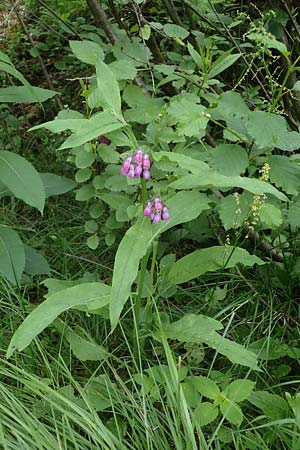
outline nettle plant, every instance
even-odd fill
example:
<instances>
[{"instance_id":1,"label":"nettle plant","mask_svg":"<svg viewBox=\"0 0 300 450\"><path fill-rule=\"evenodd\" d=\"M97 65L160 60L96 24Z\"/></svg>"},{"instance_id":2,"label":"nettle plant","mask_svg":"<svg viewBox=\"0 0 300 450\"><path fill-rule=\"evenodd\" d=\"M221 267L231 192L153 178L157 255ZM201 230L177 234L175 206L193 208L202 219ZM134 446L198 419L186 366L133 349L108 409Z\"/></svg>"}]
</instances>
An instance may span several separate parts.
<instances>
[{"instance_id":1,"label":"nettle plant","mask_svg":"<svg viewBox=\"0 0 300 450\"><path fill-rule=\"evenodd\" d=\"M71 180L49 173L38 173L31 163L22 156L14 152L0 149L0 198L7 197L20 199L29 205L35 208L42 214L47 197L64 193L74 188L76 184ZM20 285L23 274L33 275L50 274L50 268L45 258L33 248L24 244L14 227L5 224L3 218L0 225L0 274L13 285ZM20 84L0 88L0 103L41 103L55 96L56 92L50 90L32 86L16 68L7 55L0 51L0 74L8 75L18 80Z\"/></svg>"},{"instance_id":2,"label":"nettle plant","mask_svg":"<svg viewBox=\"0 0 300 450\"><path fill-rule=\"evenodd\" d=\"M184 91L170 98L145 96L142 88L132 82L137 74L138 59L128 57L128 45L124 56L119 50L117 59L109 64L104 63L103 49L93 41L71 42L71 47L77 57L94 67L96 74L84 91L87 116L72 110L60 112L55 120L36 126L32 130L43 127L55 133L72 131L58 150L69 150L69 158L77 167L76 181L83 184L76 193L77 200L88 202L91 219L84 225L90 234L87 245L96 249L103 232L108 246L121 238L116 252L111 285L101 282L67 282L51 279L44 281L49 290L45 301L32 311L13 336L7 352L8 358L17 350L21 351L62 313L73 308L110 319L112 332L117 326L125 307L131 302L138 345L142 351L146 339L154 339L164 345L169 365L175 369L171 376L183 402L195 395L214 401L196 407L198 415L203 407L210 412L205 425L216 418L220 411L232 424L239 425L244 417L238 403L250 396L254 384L247 380L238 380L222 390L214 383L185 375L180 378L171 360L169 341L178 341L187 345L204 345L227 357L233 363L259 371L257 355L227 337L220 322L205 315L189 314L172 323L161 311L159 299L174 296L178 286L196 279L208 272L223 271L241 264L249 267L270 262L269 253L263 259L238 246L253 231L272 231L279 236L287 226L297 226L299 219L297 199L300 186L300 169L296 157L291 152L300 146L300 133L290 130L284 117L273 113L251 110L238 92L226 91L218 94L211 91L208 86L220 84L214 78L237 61L238 56L226 51L203 70L206 56L188 43L185 60L188 65L187 81L183 84ZM167 251L183 239L199 244L199 248L180 257ZM209 227L211 222L218 227L220 240L224 237L225 245L208 245L214 235ZM160 66L158 70L160 76L168 70ZM153 375L145 374L153 385Z\"/></svg>"}]
</instances>

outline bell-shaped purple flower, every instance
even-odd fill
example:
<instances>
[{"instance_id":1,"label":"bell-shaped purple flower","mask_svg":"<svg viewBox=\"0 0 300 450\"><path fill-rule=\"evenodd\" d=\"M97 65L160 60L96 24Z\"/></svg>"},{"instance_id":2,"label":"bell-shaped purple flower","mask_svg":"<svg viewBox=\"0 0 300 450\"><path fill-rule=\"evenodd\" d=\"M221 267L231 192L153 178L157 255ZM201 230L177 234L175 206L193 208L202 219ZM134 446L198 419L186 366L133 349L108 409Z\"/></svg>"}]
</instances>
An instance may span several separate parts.
<instances>
[{"instance_id":1,"label":"bell-shaped purple flower","mask_svg":"<svg viewBox=\"0 0 300 450\"><path fill-rule=\"evenodd\" d=\"M165 220L169 220L169 214L168 209L163 203L160 198L156 198L152 201L148 201L144 210L144 216L145 216L149 217L152 222L156 224L160 223L161 221L162 220L167 221Z\"/></svg>"},{"instance_id":2,"label":"bell-shaped purple flower","mask_svg":"<svg viewBox=\"0 0 300 450\"><path fill-rule=\"evenodd\" d=\"M146 170L150 170L151 165L150 161L149 156L148 154L145 154L143 158L143 169Z\"/></svg>"},{"instance_id":3,"label":"bell-shaped purple flower","mask_svg":"<svg viewBox=\"0 0 300 450\"><path fill-rule=\"evenodd\" d=\"M143 161L143 151L140 149L138 149L134 157L134 161L139 164L141 164Z\"/></svg>"},{"instance_id":4,"label":"bell-shaped purple flower","mask_svg":"<svg viewBox=\"0 0 300 450\"><path fill-rule=\"evenodd\" d=\"M149 202L148 201L144 210L144 216L146 216L150 217L150 216L152 212L152 205L150 201Z\"/></svg>"},{"instance_id":5,"label":"bell-shaped purple flower","mask_svg":"<svg viewBox=\"0 0 300 450\"><path fill-rule=\"evenodd\" d=\"M162 215L162 220L167 221L169 220L169 213L168 208L164 206L163 208Z\"/></svg>"},{"instance_id":6,"label":"bell-shaped purple flower","mask_svg":"<svg viewBox=\"0 0 300 450\"><path fill-rule=\"evenodd\" d=\"M142 167L139 163L136 167L135 165L135 178L139 178L141 175L143 171Z\"/></svg>"},{"instance_id":7,"label":"bell-shaped purple flower","mask_svg":"<svg viewBox=\"0 0 300 450\"><path fill-rule=\"evenodd\" d=\"M134 178L135 176L135 169L134 165L131 164L127 175L128 175L129 178Z\"/></svg>"},{"instance_id":8,"label":"bell-shaped purple flower","mask_svg":"<svg viewBox=\"0 0 300 450\"><path fill-rule=\"evenodd\" d=\"M132 157L128 157L124 162L121 169L121 176L127 176L130 178L143 178L147 180L151 178L150 170L151 164L148 153L144 155L142 150L138 149Z\"/></svg>"},{"instance_id":9,"label":"bell-shaped purple flower","mask_svg":"<svg viewBox=\"0 0 300 450\"><path fill-rule=\"evenodd\" d=\"M149 170L143 170L143 175L142 175L145 180L146 178L146 180L151 178L151 175Z\"/></svg>"}]
</instances>

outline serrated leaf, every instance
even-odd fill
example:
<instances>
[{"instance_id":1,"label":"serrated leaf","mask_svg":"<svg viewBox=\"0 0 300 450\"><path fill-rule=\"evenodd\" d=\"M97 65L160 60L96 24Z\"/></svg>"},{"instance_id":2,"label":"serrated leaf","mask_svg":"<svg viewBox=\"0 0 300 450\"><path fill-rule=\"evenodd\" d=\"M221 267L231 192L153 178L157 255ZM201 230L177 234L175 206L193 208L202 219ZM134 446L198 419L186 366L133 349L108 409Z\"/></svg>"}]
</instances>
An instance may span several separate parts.
<instances>
[{"instance_id":1,"label":"serrated leaf","mask_svg":"<svg viewBox=\"0 0 300 450\"><path fill-rule=\"evenodd\" d=\"M289 224L293 227L300 227L300 204L296 203L292 203L291 207L289 208L286 220L288 224Z\"/></svg>"},{"instance_id":2,"label":"serrated leaf","mask_svg":"<svg viewBox=\"0 0 300 450\"><path fill-rule=\"evenodd\" d=\"M21 276L24 270L25 264L25 253L23 244L17 232L12 229L12 228L0 225L0 273L13 284L17 284L20 282Z\"/></svg>"},{"instance_id":3,"label":"serrated leaf","mask_svg":"<svg viewBox=\"0 0 300 450\"><path fill-rule=\"evenodd\" d=\"M177 124L177 130L180 135L195 136L200 139L205 136L205 132L208 121L209 120L205 113L206 113L206 108L203 106L192 102L182 97L178 99L175 97L170 104L168 111L169 115Z\"/></svg>"},{"instance_id":4,"label":"serrated leaf","mask_svg":"<svg viewBox=\"0 0 300 450\"><path fill-rule=\"evenodd\" d=\"M134 79L137 75L137 70L134 65L129 61L125 59L113 62L108 65L114 74L117 80L134 80Z\"/></svg>"},{"instance_id":5,"label":"serrated leaf","mask_svg":"<svg viewBox=\"0 0 300 450\"><path fill-rule=\"evenodd\" d=\"M231 194L222 198L217 208L223 225L226 230L231 228L236 229L242 226L245 220L248 215L250 210L249 195L245 196L245 194L239 195L236 197ZM238 204L236 198L240 199Z\"/></svg>"},{"instance_id":6,"label":"serrated leaf","mask_svg":"<svg viewBox=\"0 0 300 450\"><path fill-rule=\"evenodd\" d=\"M259 149L278 147L280 144L280 139L281 135L287 133L287 125L286 121L283 117L276 114L266 112L262 111L253 111L249 113L248 121L246 125L247 127L248 134L254 139L256 144Z\"/></svg>"},{"instance_id":7,"label":"serrated leaf","mask_svg":"<svg viewBox=\"0 0 300 450\"><path fill-rule=\"evenodd\" d=\"M225 176L229 176L240 175L245 172L249 164L248 157L246 150L242 147L236 144L221 144L214 148L210 153L210 160L211 166Z\"/></svg>"},{"instance_id":8,"label":"serrated leaf","mask_svg":"<svg viewBox=\"0 0 300 450\"><path fill-rule=\"evenodd\" d=\"M17 197L24 201L31 206L36 207L42 214L45 200L45 192L43 183L41 177L32 165L26 159L19 155L14 153L2 150L0 153L0 181Z\"/></svg>"},{"instance_id":9,"label":"serrated leaf","mask_svg":"<svg viewBox=\"0 0 300 450\"><path fill-rule=\"evenodd\" d=\"M208 398L213 400L217 399L220 394L220 390L217 385L214 381L206 377L202 376L194 376L192 381L198 392L202 395Z\"/></svg>"},{"instance_id":10,"label":"serrated leaf","mask_svg":"<svg viewBox=\"0 0 300 450\"><path fill-rule=\"evenodd\" d=\"M293 161L287 156L274 155L269 158L270 172L270 180L277 186L283 189L286 193L294 195L298 193L300 189L300 167L295 160Z\"/></svg>"},{"instance_id":11,"label":"serrated leaf","mask_svg":"<svg viewBox=\"0 0 300 450\"><path fill-rule=\"evenodd\" d=\"M100 45L92 41L85 40L81 41L77 41L71 40L69 44L74 55L81 61L87 64L96 65L98 61L103 61L104 57L104 53Z\"/></svg>"},{"instance_id":12,"label":"serrated leaf","mask_svg":"<svg viewBox=\"0 0 300 450\"><path fill-rule=\"evenodd\" d=\"M218 408L213 405L212 403L208 402L200 402L194 412L194 421L201 427L203 427L214 421L217 418L218 414Z\"/></svg>"},{"instance_id":13,"label":"serrated leaf","mask_svg":"<svg viewBox=\"0 0 300 450\"><path fill-rule=\"evenodd\" d=\"M255 385L256 384L252 381L243 379L237 379L228 385L225 390L225 394L226 396L230 401L239 403L246 399L248 399L252 392Z\"/></svg>"},{"instance_id":14,"label":"serrated leaf","mask_svg":"<svg viewBox=\"0 0 300 450\"><path fill-rule=\"evenodd\" d=\"M125 111L124 115L126 120L143 124L149 123L153 120L157 118L164 104L163 99L159 98L153 98L144 96L142 90L138 86L130 85L125 88L123 94L123 98L130 108Z\"/></svg>"},{"instance_id":15,"label":"serrated leaf","mask_svg":"<svg viewBox=\"0 0 300 450\"><path fill-rule=\"evenodd\" d=\"M193 252L176 261L170 270L168 276L168 282L175 284L180 284L200 276L205 273L218 270L223 270L234 267L237 264L241 264L252 267L255 264L261 265L265 263L261 259L254 255L250 255L246 250L238 247L228 246L214 246L204 249L200 249Z\"/></svg>"},{"instance_id":16,"label":"serrated leaf","mask_svg":"<svg viewBox=\"0 0 300 450\"><path fill-rule=\"evenodd\" d=\"M260 209L259 213L259 217L261 222L264 227L272 229L278 228L282 223L283 219L281 209L272 204L267 203L263 203L263 204Z\"/></svg>"},{"instance_id":17,"label":"serrated leaf","mask_svg":"<svg viewBox=\"0 0 300 450\"><path fill-rule=\"evenodd\" d=\"M235 425L239 425L242 423L243 419L243 414L241 409L237 404L226 399L220 404L220 410L223 415L231 424Z\"/></svg>"},{"instance_id":18,"label":"serrated leaf","mask_svg":"<svg viewBox=\"0 0 300 450\"><path fill-rule=\"evenodd\" d=\"M25 319L14 334L9 345L7 352L7 358L11 357L16 350L21 351L29 345L33 339L45 329L49 325L62 313L72 308L83 306L93 309L100 308L108 304L110 300L110 294L111 288L103 283L84 283L79 285L65 289L48 296L46 300L35 308Z\"/></svg>"}]
</instances>

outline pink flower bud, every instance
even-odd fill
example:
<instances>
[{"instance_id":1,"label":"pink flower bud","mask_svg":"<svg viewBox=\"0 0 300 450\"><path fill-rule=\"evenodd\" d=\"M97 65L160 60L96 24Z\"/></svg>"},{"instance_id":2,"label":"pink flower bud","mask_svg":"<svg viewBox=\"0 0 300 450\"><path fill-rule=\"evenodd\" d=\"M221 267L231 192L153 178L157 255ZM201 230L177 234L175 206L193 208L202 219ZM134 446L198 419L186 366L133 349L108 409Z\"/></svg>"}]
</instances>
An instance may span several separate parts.
<instances>
[{"instance_id":1,"label":"pink flower bud","mask_svg":"<svg viewBox=\"0 0 300 450\"><path fill-rule=\"evenodd\" d=\"M145 154L143 158L143 169L146 170L150 170L151 165L150 161L149 156L148 154Z\"/></svg>"},{"instance_id":2,"label":"pink flower bud","mask_svg":"<svg viewBox=\"0 0 300 450\"><path fill-rule=\"evenodd\" d=\"M157 212L159 212L163 210L163 205L160 199L161 198L155 198L154 202L154 206Z\"/></svg>"},{"instance_id":3,"label":"pink flower bud","mask_svg":"<svg viewBox=\"0 0 300 450\"><path fill-rule=\"evenodd\" d=\"M151 202L148 202L144 210L144 216L148 216L148 217L150 216L152 211L152 207Z\"/></svg>"},{"instance_id":4,"label":"pink flower bud","mask_svg":"<svg viewBox=\"0 0 300 450\"><path fill-rule=\"evenodd\" d=\"M137 151L134 158L135 162L139 163L140 165L143 161L143 151L141 149L137 150Z\"/></svg>"},{"instance_id":5,"label":"pink flower bud","mask_svg":"<svg viewBox=\"0 0 300 450\"><path fill-rule=\"evenodd\" d=\"M140 164L136 166L135 169L135 178L139 178L141 175L143 170L141 165Z\"/></svg>"},{"instance_id":6,"label":"pink flower bud","mask_svg":"<svg viewBox=\"0 0 300 450\"><path fill-rule=\"evenodd\" d=\"M154 216L153 221L153 223L157 224L160 223L161 219L161 217L160 213L156 213Z\"/></svg>"},{"instance_id":7,"label":"pink flower bud","mask_svg":"<svg viewBox=\"0 0 300 450\"><path fill-rule=\"evenodd\" d=\"M144 170L143 173L143 178L146 179L150 179L151 177L150 171L148 170Z\"/></svg>"},{"instance_id":8,"label":"pink flower bud","mask_svg":"<svg viewBox=\"0 0 300 450\"><path fill-rule=\"evenodd\" d=\"M162 220L166 221L169 220L169 214L168 209L167 207L163 207L162 218Z\"/></svg>"},{"instance_id":9,"label":"pink flower bud","mask_svg":"<svg viewBox=\"0 0 300 450\"><path fill-rule=\"evenodd\" d=\"M133 165L130 165L130 167L128 173L128 177L130 178L134 178L135 176L135 169Z\"/></svg>"}]
</instances>

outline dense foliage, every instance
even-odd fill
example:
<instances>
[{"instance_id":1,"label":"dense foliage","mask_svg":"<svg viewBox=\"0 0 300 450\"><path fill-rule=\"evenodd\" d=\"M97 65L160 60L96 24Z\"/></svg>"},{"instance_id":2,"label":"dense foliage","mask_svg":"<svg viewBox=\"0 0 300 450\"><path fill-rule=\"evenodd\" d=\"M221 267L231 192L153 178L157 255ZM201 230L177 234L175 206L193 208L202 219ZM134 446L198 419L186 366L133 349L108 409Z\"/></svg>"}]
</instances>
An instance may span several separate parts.
<instances>
[{"instance_id":1,"label":"dense foliage","mask_svg":"<svg viewBox=\"0 0 300 450\"><path fill-rule=\"evenodd\" d=\"M0 260L3 324L1 336L2 362L0 384L1 444L4 449L212 449L300 449L299 341L300 107L299 61L300 57L299 6L293 1L267 1L260 4L229 1L122 0L53 1L28 0L6 6L0 17L5 26L0 39L0 73L4 84L0 91L0 191L1 195Z\"/></svg>"}]
</instances>

